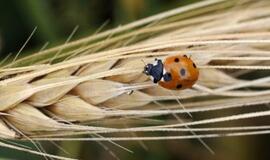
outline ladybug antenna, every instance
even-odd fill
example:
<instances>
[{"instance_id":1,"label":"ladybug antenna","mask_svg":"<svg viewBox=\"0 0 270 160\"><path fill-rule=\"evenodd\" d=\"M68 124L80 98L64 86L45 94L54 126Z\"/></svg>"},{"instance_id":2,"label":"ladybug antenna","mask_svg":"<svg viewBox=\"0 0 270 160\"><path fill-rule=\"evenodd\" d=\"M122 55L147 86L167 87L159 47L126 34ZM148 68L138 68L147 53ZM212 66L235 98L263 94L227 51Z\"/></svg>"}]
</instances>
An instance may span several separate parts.
<instances>
[{"instance_id":1,"label":"ladybug antenna","mask_svg":"<svg viewBox=\"0 0 270 160\"><path fill-rule=\"evenodd\" d=\"M145 62L142 58L141 60L144 64L145 65L147 64Z\"/></svg>"},{"instance_id":2,"label":"ladybug antenna","mask_svg":"<svg viewBox=\"0 0 270 160\"><path fill-rule=\"evenodd\" d=\"M144 69L143 69L142 73L147 74L146 71L146 64L144 60L142 58L141 61L142 61L144 65Z\"/></svg>"}]
</instances>

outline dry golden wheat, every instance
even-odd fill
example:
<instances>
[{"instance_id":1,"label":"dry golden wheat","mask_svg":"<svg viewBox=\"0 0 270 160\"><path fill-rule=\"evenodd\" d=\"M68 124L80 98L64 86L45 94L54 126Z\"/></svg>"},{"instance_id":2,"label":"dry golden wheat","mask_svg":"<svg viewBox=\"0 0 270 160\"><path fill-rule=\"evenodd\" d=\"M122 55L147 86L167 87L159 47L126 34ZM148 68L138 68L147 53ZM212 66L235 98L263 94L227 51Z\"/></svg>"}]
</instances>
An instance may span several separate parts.
<instances>
[{"instance_id":1,"label":"dry golden wheat","mask_svg":"<svg viewBox=\"0 0 270 160\"><path fill-rule=\"evenodd\" d=\"M169 11L76 41L67 43L61 46L39 52L4 65L0 71L0 108L2 115L0 121L0 137L5 139L44 140L52 140L56 141L65 140L101 141L186 139L249 135L260 134L269 134L270 126L241 126L237 127L227 126L220 122L234 121L265 116L269 116L270 112L258 108L258 112L244 113L227 115L199 120L187 119L182 124L173 117L168 118L165 124L148 123L147 118L158 118L162 115L194 113L199 112L209 115L208 111L215 111L256 106L270 103L270 79L268 72L270 68L270 38L270 1L238 0L208 0L188 6ZM142 74L144 63L151 62L156 57L162 58L175 54L186 54L191 56L200 69L200 78L194 88L181 91L169 91L151 83L146 76ZM173 132L202 131L197 135L157 136L146 137L125 135L120 137L110 137L105 133L152 132L156 133L164 131ZM102 134L103 137L94 137L80 138L75 135L90 135ZM135 125L133 127L122 128L123 124ZM208 127L203 124L216 124L216 127ZM257 74L256 70L263 70L265 74ZM178 98L182 103L185 109L180 108ZM183 128L190 125L194 128ZM242 78L247 74L250 78ZM4 143L0 145L9 148ZM129 91L134 91L131 95ZM197 124L201 128L196 128Z\"/></svg>"}]
</instances>

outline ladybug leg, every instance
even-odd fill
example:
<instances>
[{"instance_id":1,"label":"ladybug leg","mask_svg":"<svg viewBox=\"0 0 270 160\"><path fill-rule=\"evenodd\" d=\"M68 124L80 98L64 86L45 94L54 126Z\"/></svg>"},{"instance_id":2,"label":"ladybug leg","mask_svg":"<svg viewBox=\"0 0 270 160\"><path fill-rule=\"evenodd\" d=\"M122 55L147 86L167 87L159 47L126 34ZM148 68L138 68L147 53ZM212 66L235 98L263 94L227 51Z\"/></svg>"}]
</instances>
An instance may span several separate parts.
<instances>
[{"instance_id":1,"label":"ladybug leg","mask_svg":"<svg viewBox=\"0 0 270 160\"><path fill-rule=\"evenodd\" d=\"M154 83L157 83L158 81L155 77L153 80Z\"/></svg>"},{"instance_id":2,"label":"ladybug leg","mask_svg":"<svg viewBox=\"0 0 270 160\"><path fill-rule=\"evenodd\" d=\"M135 90L131 90L126 93L129 95L131 95L134 91Z\"/></svg>"}]
</instances>

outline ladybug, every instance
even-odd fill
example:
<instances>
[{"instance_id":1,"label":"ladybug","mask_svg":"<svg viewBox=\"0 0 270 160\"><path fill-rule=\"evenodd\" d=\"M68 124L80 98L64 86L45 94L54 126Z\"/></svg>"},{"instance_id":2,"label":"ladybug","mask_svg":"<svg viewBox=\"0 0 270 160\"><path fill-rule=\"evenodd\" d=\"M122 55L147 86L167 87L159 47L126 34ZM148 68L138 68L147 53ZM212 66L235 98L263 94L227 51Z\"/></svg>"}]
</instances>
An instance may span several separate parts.
<instances>
[{"instance_id":1,"label":"ladybug","mask_svg":"<svg viewBox=\"0 0 270 160\"><path fill-rule=\"evenodd\" d=\"M167 89L174 90L179 90L183 89L190 88L195 84L198 79L199 73L199 71L195 64L190 58L185 55L176 55L174 56L170 56L166 58L165 59L163 63L161 59L155 59L155 63L154 64L148 63L150 64L145 65L143 73L150 77L154 83L156 83L161 86Z\"/></svg>"}]
</instances>

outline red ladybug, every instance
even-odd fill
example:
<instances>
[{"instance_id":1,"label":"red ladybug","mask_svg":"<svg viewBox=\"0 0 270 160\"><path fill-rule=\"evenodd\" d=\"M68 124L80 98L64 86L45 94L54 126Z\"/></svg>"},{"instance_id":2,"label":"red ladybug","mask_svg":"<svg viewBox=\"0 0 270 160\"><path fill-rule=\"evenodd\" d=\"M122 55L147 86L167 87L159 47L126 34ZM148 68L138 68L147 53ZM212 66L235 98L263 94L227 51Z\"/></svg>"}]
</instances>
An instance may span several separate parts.
<instances>
[{"instance_id":1,"label":"red ladybug","mask_svg":"<svg viewBox=\"0 0 270 160\"><path fill-rule=\"evenodd\" d=\"M189 58L185 55L177 55L173 56L170 56L166 58L163 63L161 59L155 59L155 63L153 64L148 64L144 67L144 71L142 71L152 79L154 83L158 83L161 86L167 89L175 90L179 90L183 89L190 88L195 84L198 79L199 73L199 71L194 62Z\"/></svg>"}]
</instances>

